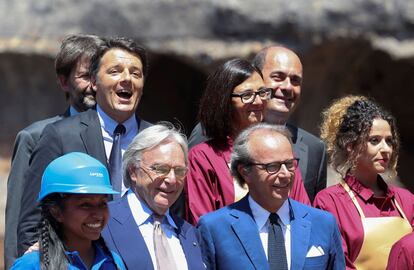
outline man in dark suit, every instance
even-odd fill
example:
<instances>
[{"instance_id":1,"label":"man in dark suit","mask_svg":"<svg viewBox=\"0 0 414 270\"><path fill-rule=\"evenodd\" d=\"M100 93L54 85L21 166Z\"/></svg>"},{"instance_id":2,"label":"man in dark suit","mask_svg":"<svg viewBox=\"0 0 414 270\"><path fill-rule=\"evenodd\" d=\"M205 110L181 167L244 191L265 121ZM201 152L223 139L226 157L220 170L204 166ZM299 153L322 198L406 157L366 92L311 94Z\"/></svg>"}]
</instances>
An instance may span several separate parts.
<instances>
[{"instance_id":1,"label":"man in dark suit","mask_svg":"<svg viewBox=\"0 0 414 270\"><path fill-rule=\"evenodd\" d=\"M120 255L128 269L159 269L163 270L205 269L202 259L201 252L195 228L184 220L170 213L169 208L177 199L183 188L187 167L187 140L177 131L171 127L159 124L150 127L137 135L128 148L123 156L124 178L125 185L131 187L126 196L109 203L110 219L102 234L109 248L115 251Z\"/></svg>"},{"instance_id":2,"label":"man in dark suit","mask_svg":"<svg viewBox=\"0 0 414 270\"><path fill-rule=\"evenodd\" d=\"M262 72L266 87L273 89L272 97L267 103L264 120L266 123L286 125L292 135L293 146L295 154L299 159L299 166L303 179L304 184L310 200L313 201L316 193L325 188L327 181L327 161L325 145L320 139L306 131L288 122L290 116L297 107L301 92L302 80L302 65L300 59L294 52L287 48L278 46L273 46L262 49L253 60L253 64L259 68ZM199 123L191 133L189 140L189 148L208 139L202 135L203 131Z\"/></svg>"},{"instance_id":3,"label":"man in dark suit","mask_svg":"<svg viewBox=\"0 0 414 270\"><path fill-rule=\"evenodd\" d=\"M295 155L299 160L299 167L301 171L305 187L312 203L317 192L325 188L327 181L327 162L325 144L318 138L304 130L294 125L288 123L289 118L297 106L300 98L303 75L302 65L298 56L291 50L287 48L279 46L271 46L261 50L253 60L253 64L259 68L262 72L264 80L266 86L273 89L272 97L267 104L265 112L264 121L268 123L286 125L292 134L292 138Z\"/></svg>"},{"instance_id":4,"label":"man in dark suit","mask_svg":"<svg viewBox=\"0 0 414 270\"><path fill-rule=\"evenodd\" d=\"M141 96L147 68L145 50L131 40L122 38L106 39L105 44L98 49L98 53L94 56L91 62L91 78L92 88L96 94L97 110L90 110L48 125L43 132L41 138L30 159L29 169L25 175L26 183L22 197L22 207L18 229L18 254L20 255L37 240L37 225L40 218L40 210L35 206L41 180L41 176L46 166L54 159L66 153L75 151L87 153L108 166L108 161L114 139L114 131L120 124L124 125L122 135L118 136L120 148L124 151L135 135L141 130L149 126L150 124L136 117L135 112ZM111 181L116 176L111 175Z\"/></svg>"},{"instance_id":5,"label":"man in dark suit","mask_svg":"<svg viewBox=\"0 0 414 270\"><path fill-rule=\"evenodd\" d=\"M289 270L312 269L329 269L342 270L346 268L339 230L334 217L330 213L310 207L288 198L288 195L294 179L294 173L296 164L289 135L285 127L261 123L251 127L241 133L235 141L231 158L231 173L242 184L247 184L249 188L249 194L239 201L216 211L202 216L198 223L198 227L202 238L203 256L208 269L282 269Z\"/></svg>"},{"instance_id":6,"label":"man in dark suit","mask_svg":"<svg viewBox=\"0 0 414 270\"><path fill-rule=\"evenodd\" d=\"M59 85L65 93L69 108L62 114L36 122L25 128L18 133L15 141L7 187L6 219L5 238L4 242L5 252L5 268L9 269L17 256L17 228L23 190L24 185L24 174L29 166L29 159L40 138L41 133L46 125L86 110L95 106L95 98L91 86L89 69L91 57L97 52L97 48L104 43L99 37L91 35L70 35L63 40L55 61L55 69Z\"/></svg>"}]
</instances>

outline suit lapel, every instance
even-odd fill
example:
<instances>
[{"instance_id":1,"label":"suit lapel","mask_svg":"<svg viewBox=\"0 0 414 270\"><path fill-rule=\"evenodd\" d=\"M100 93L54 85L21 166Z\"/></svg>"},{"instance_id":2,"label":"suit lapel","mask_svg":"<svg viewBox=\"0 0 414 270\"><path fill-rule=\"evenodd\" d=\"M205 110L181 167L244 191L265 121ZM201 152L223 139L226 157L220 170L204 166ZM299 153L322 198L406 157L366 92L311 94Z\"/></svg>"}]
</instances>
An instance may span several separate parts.
<instances>
[{"instance_id":1,"label":"suit lapel","mask_svg":"<svg viewBox=\"0 0 414 270\"><path fill-rule=\"evenodd\" d=\"M256 269L263 269L264 265L268 266L268 263L262 245L259 234L257 230L257 226L254 220L248 201L248 195L247 195L237 203L234 204L234 208L229 213L234 220L231 226L234 232L244 248L244 249L250 260Z\"/></svg>"},{"instance_id":2,"label":"suit lapel","mask_svg":"<svg viewBox=\"0 0 414 270\"><path fill-rule=\"evenodd\" d=\"M81 122L82 128L80 134L82 140L87 153L92 156L96 158L108 167L104 144L100 125L98 117L96 111L92 110L88 110L87 112L81 114Z\"/></svg>"},{"instance_id":3,"label":"suit lapel","mask_svg":"<svg viewBox=\"0 0 414 270\"><path fill-rule=\"evenodd\" d=\"M109 225L108 229L112 235L116 235L116 237L112 237L115 244L128 269L135 269L138 264L144 269L153 269L151 257L144 240L134 219L128 204L127 196L123 196L120 200L116 202L111 209L111 214L113 221Z\"/></svg>"},{"instance_id":4,"label":"suit lapel","mask_svg":"<svg viewBox=\"0 0 414 270\"><path fill-rule=\"evenodd\" d=\"M305 260L310 239L311 227L311 222L306 219L308 213L305 208L301 207L301 206L298 202L289 199L291 210L293 213L294 218L291 222L291 270L302 269L304 264Z\"/></svg>"},{"instance_id":5,"label":"suit lapel","mask_svg":"<svg viewBox=\"0 0 414 270\"><path fill-rule=\"evenodd\" d=\"M288 128L292 135L293 149L296 157L299 158L299 166L302 176L303 182L305 183L308 162L308 146L303 142L303 138L302 135L297 127L290 124L287 124L287 128Z\"/></svg>"},{"instance_id":6,"label":"suit lapel","mask_svg":"<svg viewBox=\"0 0 414 270\"><path fill-rule=\"evenodd\" d=\"M198 245L195 241L191 241L191 239L187 237L187 234L191 228L191 225L185 223L182 219L178 218L174 215L172 215L172 217L177 227L176 232L183 250L185 257L187 261L188 269L198 269L201 262L193 260L198 258L201 256L196 256L196 254L194 254L194 247Z\"/></svg>"}]
</instances>

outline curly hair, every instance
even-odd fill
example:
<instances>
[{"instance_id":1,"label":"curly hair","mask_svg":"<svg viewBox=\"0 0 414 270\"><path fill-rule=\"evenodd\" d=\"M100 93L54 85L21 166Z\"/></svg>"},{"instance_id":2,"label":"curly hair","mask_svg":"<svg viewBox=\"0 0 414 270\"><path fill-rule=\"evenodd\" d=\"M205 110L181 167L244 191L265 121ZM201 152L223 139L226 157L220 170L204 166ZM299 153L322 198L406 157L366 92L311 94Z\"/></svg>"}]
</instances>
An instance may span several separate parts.
<instances>
[{"instance_id":1,"label":"curly hair","mask_svg":"<svg viewBox=\"0 0 414 270\"><path fill-rule=\"evenodd\" d=\"M322 122L320 128L320 137L326 144L327 149L327 153L330 157L335 147L335 141L338 130L344 116L348 107L358 100L366 99L366 97L362 96L349 95L335 100L322 112Z\"/></svg>"},{"instance_id":2,"label":"curly hair","mask_svg":"<svg viewBox=\"0 0 414 270\"><path fill-rule=\"evenodd\" d=\"M341 113L337 110L336 113L327 114L323 126L329 127L329 130L325 129L326 138L330 139L326 142L331 145L330 154L330 160L333 168L343 176L349 171L352 172L356 167L358 158L366 149L372 125L374 119L383 119L389 123L391 130L393 151L390 160L389 168L393 174L396 174L396 169L400 144L395 118L374 101L365 97L355 98L355 101L347 107L346 111L339 120ZM326 111L334 112L334 109L330 110L331 107L336 105L339 111L341 106L337 104L343 104L342 108L346 108L346 101L341 103L339 99L329 108ZM353 99L350 97L344 97L347 99ZM350 147L353 151L347 151Z\"/></svg>"},{"instance_id":3,"label":"curly hair","mask_svg":"<svg viewBox=\"0 0 414 270\"><path fill-rule=\"evenodd\" d=\"M227 141L227 137L232 133L233 124L231 95L235 87L241 84L255 73L257 73L263 78L261 71L254 67L246 60L237 58L228 61L223 64L207 79L207 83L205 91L200 101L200 105L198 114L198 118L205 130L207 136L218 144L225 144Z\"/></svg>"}]
</instances>

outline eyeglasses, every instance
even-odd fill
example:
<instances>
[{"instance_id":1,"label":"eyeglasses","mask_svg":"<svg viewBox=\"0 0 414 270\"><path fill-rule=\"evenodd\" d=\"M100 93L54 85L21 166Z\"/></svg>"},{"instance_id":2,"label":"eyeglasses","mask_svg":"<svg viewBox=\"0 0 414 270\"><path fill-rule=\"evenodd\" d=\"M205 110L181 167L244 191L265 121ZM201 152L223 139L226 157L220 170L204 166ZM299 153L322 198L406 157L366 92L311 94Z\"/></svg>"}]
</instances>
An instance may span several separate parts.
<instances>
[{"instance_id":1,"label":"eyeglasses","mask_svg":"<svg viewBox=\"0 0 414 270\"><path fill-rule=\"evenodd\" d=\"M268 163L250 163L248 164L249 166L254 165L259 167L260 169L265 170L266 170L268 174L276 174L280 169L283 164L285 165L288 171L293 172L295 169L297 165L296 165L299 160L298 158L292 158L294 159L290 159L283 161L274 162Z\"/></svg>"},{"instance_id":2,"label":"eyeglasses","mask_svg":"<svg viewBox=\"0 0 414 270\"><path fill-rule=\"evenodd\" d=\"M266 100L270 99L272 93L272 89L270 88L263 88L265 87L261 88L257 91L250 91L250 90L239 94L235 93L233 93L232 92L231 97L240 97L242 102L242 103L246 104L253 103L256 98L257 94L259 96L261 100Z\"/></svg>"},{"instance_id":3,"label":"eyeglasses","mask_svg":"<svg viewBox=\"0 0 414 270\"><path fill-rule=\"evenodd\" d=\"M174 174L177 179L181 179L185 178L186 175L188 170L186 167L178 166L173 167L166 164L154 164L147 167L156 174L158 175L156 176L166 177L170 172L172 168L174 170ZM141 167L145 172L145 170L141 165L140 169Z\"/></svg>"}]
</instances>

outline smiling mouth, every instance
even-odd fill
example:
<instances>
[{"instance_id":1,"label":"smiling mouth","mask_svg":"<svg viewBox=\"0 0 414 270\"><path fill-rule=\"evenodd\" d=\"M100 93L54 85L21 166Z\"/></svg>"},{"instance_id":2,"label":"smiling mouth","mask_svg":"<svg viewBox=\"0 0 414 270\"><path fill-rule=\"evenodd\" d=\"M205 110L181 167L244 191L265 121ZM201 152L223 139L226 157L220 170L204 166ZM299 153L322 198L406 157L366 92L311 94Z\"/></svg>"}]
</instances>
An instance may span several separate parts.
<instances>
[{"instance_id":1,"label":"smiling mouth","mask_svg":"<svg viewBox=\"0 0 414 270\"><path fill-rule=\"evenodd\" d=\"M294 97L292 96L293 97L281 96L274 96L273 98L280 100L291 102L294 101Z\"/></svg>"},{"instance_id":2,"label":"smiling mouth","mask_svg":"<svg viewBox=\"0 0 414 270\"><path fill-rule=\"evenodd\" d=\"M277 185L275 184L271 186L273 186L273 187L282 189L287 188L288 188L290 183L285 184L287 185L279 185L281 184Z\"/></svg>"},{"instance_id":3,"label":"smiling mouth","mask_svg":"<svg viewBox=\"0 0 414 270\"><path fill-rule=\"evenodd\" d=\"M116 95L121 98L124 99L130 99L132 96L132 91L126 89L122 89L122 90L116 92Z\"/></svg>"},{"instance_id":4,"label":"smiling mouth","mask_svg":"<svg viewBox=\"0 0 414 270\"><path fill-rule=\"evenodd\" d=\"M98 229L102 228L103 225L102 222L97 222L99 223L91 223L85 224L85 226L91 229Z\"/></svg>"}]
</instances>

